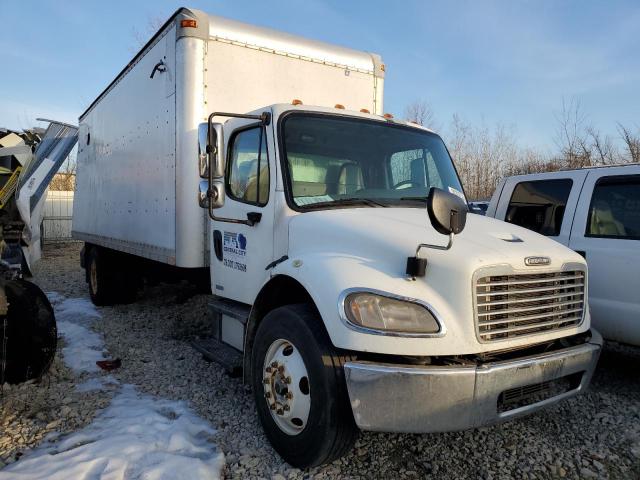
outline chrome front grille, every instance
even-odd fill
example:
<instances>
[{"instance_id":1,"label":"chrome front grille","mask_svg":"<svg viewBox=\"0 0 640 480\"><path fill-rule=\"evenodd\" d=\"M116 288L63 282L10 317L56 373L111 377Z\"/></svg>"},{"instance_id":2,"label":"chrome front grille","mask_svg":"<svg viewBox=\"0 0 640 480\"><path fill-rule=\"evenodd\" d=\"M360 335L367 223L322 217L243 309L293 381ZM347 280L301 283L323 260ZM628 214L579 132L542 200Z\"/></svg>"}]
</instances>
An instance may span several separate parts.
<instances>
[{"instance_id":1,"label":"chrome front grille","mask_svg":"<svg viewBox=\"0 0 640 480\"><path fill-rule=\"evenodd\" d=\"M476 280L475 290L476 298L476 323L478 336L481 341L488 342L529 335L537 334L578 325L582 322L584 310L586 290L585 285L585 272L580 270L534 274L517 274L482 276Z\"/></svg>"}]
</instances>

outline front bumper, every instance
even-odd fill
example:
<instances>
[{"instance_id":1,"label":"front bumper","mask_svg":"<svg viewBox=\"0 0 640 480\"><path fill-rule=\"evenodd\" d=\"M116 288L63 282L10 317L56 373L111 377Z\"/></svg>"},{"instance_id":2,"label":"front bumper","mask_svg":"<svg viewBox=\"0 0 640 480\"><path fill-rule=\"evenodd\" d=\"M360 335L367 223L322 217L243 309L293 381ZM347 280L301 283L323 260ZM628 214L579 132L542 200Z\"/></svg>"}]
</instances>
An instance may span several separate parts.
<instances>
[{"instance_id":1,"label":"front bumper","mask_svg":"<svg viewBox=\"0 0 640 480\"><path fill-rule=\"evenodd\" d=\"M602 336L592 329L592 337L587 343L547 353L510 360L467 366L412 366L383 364L361 361L347 362L344 367L348 390L355 421L361 430L420 433L462 430L497 423L528 414L582 392L588 386L599 357L602 345ZM559 392L524 405L517 404L511 409L504 399L524 393L523 399L531 392L540 392L561 382L568 387Z\"/></svg>"}]
</instances>

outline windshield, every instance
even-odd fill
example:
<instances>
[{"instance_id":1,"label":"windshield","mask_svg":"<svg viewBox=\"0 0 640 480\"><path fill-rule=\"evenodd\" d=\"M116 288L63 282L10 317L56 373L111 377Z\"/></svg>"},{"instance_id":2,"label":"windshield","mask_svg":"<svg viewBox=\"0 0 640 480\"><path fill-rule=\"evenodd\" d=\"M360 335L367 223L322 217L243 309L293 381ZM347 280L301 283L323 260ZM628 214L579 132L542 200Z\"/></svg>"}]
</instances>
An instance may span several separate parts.
<instances>
[{"instance_id":1,"label":"windshield","mask_svg":"<svg viewBox=\"0 0 640 480\"><path fill-rule=\"evenodd\" d=\"M383 122L353 118L313 114L291 114L285 118L283 125L284 151L290 184L291 199L298 208L305 209L352 205L357 206L423 206L431 187L436 187L463 196L461 186L450 157L441 138L433 133Z\"/></svg>"}]
</instances>

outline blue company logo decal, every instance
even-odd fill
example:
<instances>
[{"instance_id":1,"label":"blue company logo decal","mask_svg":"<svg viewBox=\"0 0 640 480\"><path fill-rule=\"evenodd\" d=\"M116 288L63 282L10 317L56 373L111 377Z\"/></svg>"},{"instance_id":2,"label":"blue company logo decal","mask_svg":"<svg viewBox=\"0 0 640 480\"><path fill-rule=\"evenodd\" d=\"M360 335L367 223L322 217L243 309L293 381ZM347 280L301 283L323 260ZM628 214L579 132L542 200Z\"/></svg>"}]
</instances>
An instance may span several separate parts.
<instances>
[{"instance_id":1,"label":"blue company logo decal","mask_svg":"<svg viewBox=\"0 0 640 480\"><path fill-rule=\"evenodd\" d=\"M246 272L246 267L245 258L247 251L247 239L242 233L230 232L225 231L223 238L223 247L224 257L223 262L225 266L242 272Z\"/></svg>"}]
</instances>

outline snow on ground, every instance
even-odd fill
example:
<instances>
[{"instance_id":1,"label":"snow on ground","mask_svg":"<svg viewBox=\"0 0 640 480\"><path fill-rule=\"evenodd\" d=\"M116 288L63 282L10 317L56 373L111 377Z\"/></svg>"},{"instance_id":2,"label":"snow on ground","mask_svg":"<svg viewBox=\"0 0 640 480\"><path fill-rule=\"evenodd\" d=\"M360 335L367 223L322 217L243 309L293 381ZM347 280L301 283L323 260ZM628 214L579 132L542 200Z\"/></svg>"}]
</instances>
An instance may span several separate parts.
<instances>
[{"instance_id":1,"label":"snow on ground","mask_svg":"<svg viewBox=\"0 0 640 480\"><path fill-rule=\"evenodd\" d=\"M216 431L207 423L191 412L184 403L152 398L138 393L132 385L124 385L109 407L102 411L89 426L55 442L46 443L30 455L0 471L0 479L42 479L57 480L80 479L139 479L167 480L218 479L224 462L223 455L217 451L211 440Z\"/></svg>"},{"instance_id":2,"label":"snow on ground","mask_svg":"<svg viewBox=\"0 0 640 480\"><path fill-rule=\"evenodd\" d=\"M105 387L111 387L118 386L119 382L113 376L109 375L98 377L94 377L90 378L84 382L76 385L75 390L79 392L86 392L105 389Z\"/></svg>"},{"instance_id":3,"label":"snow on ground","mask_svg":"<svg viewBox=\"0 0 640 480\"><path fill-rule=\"evenodd\" d=\"M219 479L224 463L224 456L213 443L215 431L209 423L195 415L185 403L155 398L138 393L134 385L121 385L110 406L99 413L90 425L67 436L50 435L40 447L0 471L0 480L35 479L61 480L74 479L108 479L120 480L136 478L153 480L204 479ZM53 291L47 294L55 310L59 330L65 340L63 354L65 363L77 373L88 373L93 375L75 388L79 391L90 391L118 387L120 383L111 375L100 375L94 361L103 359L104 345L101 336L91 329L91 324L101 316L91 303L84 299L66 299Z\"/></svg>"},{"instance_id":4,"label":"snow on ground","mask_svg":"<svg viewBox=\"0 0 640 480\"><path fill-rule=\"evenodd\" d=\"M96 361L104 359L103 351L104 347L102 337L91 329L91 324L101 316L89 300L79 298L67 299L53 291L47 295L55 310L58 330L65 340L63 350L64 362L77 373L86 372L99 372Z\"/></svg>"}]
</instances>

